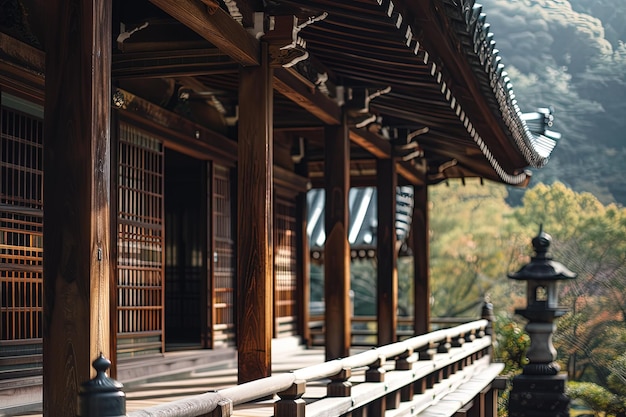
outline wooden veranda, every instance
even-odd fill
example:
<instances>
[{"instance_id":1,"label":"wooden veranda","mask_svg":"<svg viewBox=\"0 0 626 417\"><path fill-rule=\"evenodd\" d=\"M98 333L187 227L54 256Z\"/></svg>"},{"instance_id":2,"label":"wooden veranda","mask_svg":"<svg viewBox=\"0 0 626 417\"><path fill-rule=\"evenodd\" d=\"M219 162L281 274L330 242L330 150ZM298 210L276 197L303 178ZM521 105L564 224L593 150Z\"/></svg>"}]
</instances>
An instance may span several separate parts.
<instances>
[{"instance_id":1,"label":"wooden veranda","mask_svg":"<svg viewBox=\"0 0 626 417\"><path fill-rule=\"evenodd\" d=\"M407 243L414 255L414 336L429 332L428 188L449 179L474 177L522 187L531 179L527 168L544 166L555 143L546 129L552 121L548 110L537 113L539 129L531 131L522 116L481 6L472 0L367 1L143 0L12 0L1 3L0 36L1 175L0 228L1 285L0 390L42 384L44 416L75 417L78 386L95 375L90 363L102 353L112 361L111 376L116 376L119 363L186 349L236 348L239 384L272 376L272 339L285 335L309 341L310 253L307 238L306 192L312 187L325 189L324 222L324 359L348 357L351 347L350 302L349 188L375 186L377 193L377 346L397 342L397 260L399 243ZM395 225L397 186L413 187L413 208L407 242L398 242Z\"/></svg>"}]
</instances>

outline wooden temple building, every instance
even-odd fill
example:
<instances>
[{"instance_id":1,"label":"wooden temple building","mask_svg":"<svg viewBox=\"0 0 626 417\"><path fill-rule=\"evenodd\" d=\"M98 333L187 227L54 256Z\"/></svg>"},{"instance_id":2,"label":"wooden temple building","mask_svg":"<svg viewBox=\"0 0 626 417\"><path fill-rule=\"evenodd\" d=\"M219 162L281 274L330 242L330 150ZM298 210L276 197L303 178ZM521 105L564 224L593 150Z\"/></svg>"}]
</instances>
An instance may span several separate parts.
<instances>
[{"instance_id":1,"label":"wooden temple building","mask_svg":"<svg viewBox=\"0 0 626 417\"><path fill-rule=\"evenodd\" d=\"M521 113L481 6L473 0L112 0L9 0L0 2L0 392L34 379L43 385L43 413L47 416L76 416L77 386L93 377L92 361L102 353L113 362L109 373L116 377L119 365L186 349L236 349L240 384L271 375L271 339L290 335L309 341L310 248L307 236L307 191L324 189L323 243L325 322L325 357L329 360L350 355L350 292L349 192L352 187L376 188L377 327L378 346L397 341L397 255L403 243L414 254L414 334L429 332L428 221L428 188L449 179L479 178L523 188L530 180L529 167L542 167L556 143L548 130L552 116L545 109L529 116ZM402 237L396 231L399 190L410 190L410 213L405 213Z\"/></svg>"}]
</instances>

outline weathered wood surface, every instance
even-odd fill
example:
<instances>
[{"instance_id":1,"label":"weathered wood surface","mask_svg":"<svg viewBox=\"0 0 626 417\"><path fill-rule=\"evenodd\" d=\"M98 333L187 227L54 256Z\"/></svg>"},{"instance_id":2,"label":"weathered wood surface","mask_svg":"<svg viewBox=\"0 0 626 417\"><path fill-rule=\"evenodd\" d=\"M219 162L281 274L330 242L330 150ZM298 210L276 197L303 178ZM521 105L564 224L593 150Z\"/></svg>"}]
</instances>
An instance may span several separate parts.
<instances>
[{"instance_id":1,"label":"weathered wood surface","mask_svg":"<svg viewBox=\"0 0 626 417\"><path fill-rule=\"evenodd\" d=\"M396 231L395 225L396 217L396 195L397 177L394 159L377 159L377 212L378 216L377 235L377 321L378 346L396 342L398 294Z\"/></svg>"},{"instance_id":2,"label":"weathered wood surface","mask_svg":"<svg viewBox=\"0 0 626 417\"><path fill-rule=\"evenodd\" d=\"M325 206L325 224L326 238L324 250L324 268L326 348L326 359L330 360L349 355L350 341L350 299L349 295L350 285L350 249L348 240L349 220L348 194L350 185L349 180L349 143L347 126L345 122L338 126L330 126L326 128L325 137L325 176L326 182L325 191L326 195Z\"/></svg>"},{"instance_id":3,"label":"weathered wood surface","mask_svg":"<svg viewBox=\"0 0 626 417\"><path fill-rule=\"evenodd\" d=\"M44 416L75 417L77 412L77 394L79 385L95 375L91 363L101 352L110 357L109 307L110 199L110 106L111 26L111 2L103 0L83 0L72 2L53 0L46 3L46 17L56 25L48 25L46 37L46 59L44 179L44 252L45 299L44 304Z\"/></svg>"},{"instance_id":4,"label":"weathered wood surface","mask_svg":"<svg viewBox=\"0 0 626 417\"><path fill-rule=\"evenodd\" d=\"M273 322L272 314L273 280L273 238L272 234L273 202L272 180L273 176L273 141L272 128L273 112L272 69L269 65L266 50L261 65L257 67L245 67L241 69L240 82L240 111L238 145L238 213L237 217L238 233L238 336L237 340L240 383L271 375L271 345Z\"/></svg>"},{"instance_id":5,"label":"weathered wood surface","mask_svg":"<svg viewBox=\"0 0 626 417\"><path fill-rule=\"evenodd\" d=\"M430 329L430 296L429 263L429 218L428 195L426 186L414 187L414 209L412 219L412 228L411 233L414 268L414 331L416 335L427 333Z\"/></svg>"},{"instance_id":6,"label":"weathered wood surface","mask_svg":"<svg viewBox=\"0 0 626 417\"><path fill-rule=\"evenodd\" d=\"M341 107L332 99L316 89L315 85L306 81L293 69L279 68L275 70L275 87L277 91L314 115L324 122L330 125L336 125L340 124L342 119L341 112Z\"/></svg>"},{"instance_id":7,"label":"weathered wood surface","mask_svg":"<svg viewBox=\"0 0 626 417\"><path fill-rule=\"evenodd\" d=\"M307 402L305 411L307 417L337 417L351 411L356 411L379 399L392 395L405 387L435 374L449 374L446 379L436 381L424 392L395 403L396 408L386 411L392 415L417 415L421 412L432 413L444 410L444 414L453 408L460 409L485 390L501 369L501 365L490 365L490 356L484 356L492 342L490 337L482 337L488 321L480 320L474 322L412 338L405 341L369 350L344 358L311 365L288 372L290 364L307 362L314 358L322 358L313 351L300 351L295 355L282 354L281 358L286 360L279 367L281 372L270 377L236 386L231 386L143 409L128 411L128 417L194 417L208 415L216 411L219 415L244 417L277 415L277 395L281 398L290 398L294 384L299 384L298 391ZM325 394L326 379L346 371L353 386L344 397L330 397ZM435 354L432 360L418 360L417 352L450 340L460 339L468 334L478 336L444 353ZM381 382L366 382L364 370L382 358L388 361ZM394 366L394 359L408 352L408 366ZM209 371L205 375L216 375L208 383L219 381L225 371ZM463 361L464 366L455 366Z\"/></svg>"},{"instance_id":8,"label":"weathered wood surface","mask_svg":"<svg viewBox=\"0 0 626 417\"><path fill-rule=\"evenodd\" d=\"M202 1L186 0L171 1L167 0L151 0L151 2L194 31L244 66L257 66L260 62L260 43L226 12L219 7L213 8L210 13L206 5Z\"/></svg>"}]
</instances>

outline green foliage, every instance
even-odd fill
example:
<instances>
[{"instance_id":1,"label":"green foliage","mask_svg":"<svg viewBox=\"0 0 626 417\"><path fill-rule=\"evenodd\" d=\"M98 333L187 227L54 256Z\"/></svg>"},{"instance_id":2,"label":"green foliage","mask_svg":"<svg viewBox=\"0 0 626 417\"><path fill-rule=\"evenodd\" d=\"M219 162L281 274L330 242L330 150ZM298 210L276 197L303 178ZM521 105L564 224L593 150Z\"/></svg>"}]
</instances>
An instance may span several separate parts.
<instances>
[{"instance_id":1,"label":"green foliage","mask_svg":"<svg viewBox=\"0 0 626 417\"><path fill-rule=\"evenodd\" d=\"M609 368L611 373L607 379L609 389L625 398L626 398L626 351L609 363ZM625 341L622 339L622 346L624 346Z\"/></svg>"},{"instance_id":2,"label":"green foliage","mask_svg":"<svg viewBox=\"0 0 626 417\"><path fill-rule=\"evenodd\" d=\"M593 195L586 193L577 193L559 183L549 186L540 184L529 190L523 200L524 205L516 210L516 219L523 225L541 225L554 237L550 252L552 256L578 274L577 280L561 283L560 302L571 310L557 322L558 328L554 341L559 353L559 360L566 365L570 379L593 382L606 387L610 373L610 365L626 345L626 327L624 320L626 309L626 210L613 205L603 206Z\"/></svg>"},{"instance_id":3,"label":"green foliage","mask_svg":"<svg viewBox=\"0 0 626 417\"><path fill-rule=\"evenodd\" d=\"M623 396L616 395L610 391L596 384L587 382L568 382L566 393L573 400L578 399L591 408L596 413L604 413L608 416L623 416L626 412L626 403Z\"/></svg>"},{"instance_id":4,"label":"green foliage","mask_svg":"<svg viewBox=\"0 0 626 417\"><path fill-rule=\"evenodd\" d=\"M511 319L510 315L498 314L494 326L496 337L496 342L494 354L496 361L501 362L505 364L504 375L511 376L520 373L523 366L527 363L526 352L530 345L530 338L524 331L520 324Z\"/></svg>"},{"instance_id":5,"label":"green foliage","mask_svg":"<svg viewBox=\"0 0 626 417\"><path fill-rule=\"evenodd\" d=\"M472 315L467 307L488 293L498 314L496 325L496 358L505 363L507 376L519 372L525 360L528 338L521 325L512 320L513 308L525 306L525 289L505 276L527 262L532 252L530 241L538 233L540 225L553 237L549 255L578 274L577 279L560 282L560 303L570 311L558 320L554 341L558 354L557 360L569 375L569 379L587 383L580 388L590 387L589 398L582 398L590 405L599 388L605 390L604 399L612 397L606 404L594 403L594 410L609 410L616 415L625 399L626 373L626 358L624 352L626 339L626 209L611 204L604 205L590 193L577 193L558 181L552 185L539 184L525 192L520 208L511 209L505 202L506 195L500 187L489 184L482 186L469 182L466 186L456 183L446 187L435 187L431 193L432 207L431 277L434 302L433 315ZM495 260L494 264L486 260L490 257Z\"/></svg>"},{"instance_id":6,"label":"green foliage","mask_svg":"<svg viewBox=\"0 0 626 417\"><path fill-rule=\"evenodd\" d=\"M533 111L538 107L552 106L556 112L553 130L562 133L562 137L548 165L535 173L536 180L549 184L560 181L577 191L591 192L604 203L617 202L626 205L626 184L622 179L626 174L626 167L622 162L626 154L626 143L622 140L626 125L626 103L623 99L626 94L626 22L626 10L618 0L483 0L482 4L503 62L514 87L516 97L523 111Z\"/></svg>"},{"instance_id":7,"label":"green foliage","mask_svg":"<svg viewBox=\"0 0 626 417\"><path fill-rule=\"evenodd\" d=\"M511 221L512 209L505 203L506 189L496 184L467 181L465 186L457 182L452 182L447 186L432 187L430 192L431 210L431 241L430 245L432 286L431 290L433 301L432 312L433 316L446 317L477 317L485 297L500 292L497 284L507 280L506 273L519 265L526 250L519 238L520 231L516 224Z\"/></svg>"}]
</instances>

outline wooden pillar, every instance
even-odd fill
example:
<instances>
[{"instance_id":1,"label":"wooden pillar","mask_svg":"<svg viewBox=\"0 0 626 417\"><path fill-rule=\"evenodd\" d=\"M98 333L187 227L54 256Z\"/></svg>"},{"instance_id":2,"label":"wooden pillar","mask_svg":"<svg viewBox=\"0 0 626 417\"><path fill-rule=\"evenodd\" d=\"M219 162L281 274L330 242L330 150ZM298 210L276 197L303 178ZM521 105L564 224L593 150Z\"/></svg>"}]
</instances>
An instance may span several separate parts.
<instances>
[{"instance_id":1,"label":"wooden pillar","mask_svg":"<svg viewBox=\"0 0 626 417\"><path fill-rule=\"evenodd\" d=\"M350 289L350 249L348 240L349 216L348 196L349 192L349 141L347 125L344 115L343 123L339 126L330 126L326 128L325 135L325 226L326 238L324 252L325 321L325 348L326 360L330 360L349 356L351 340L351 314L349 293Z\"/></svg>"},{"instance_id":2,"label":"wooden pillar","mask_svg":"<svg viewBox=\"0 0 626 417\"><path fill-rule=\"evenodd\" d=\"M307 234L307 221L308 217L307 204L307 196L306 192L298 193L296 205L298 230L296 231L297 239L297 295L298 327L299 333L308 345L311 339L309 326L310 286L310 252Z\"/></svg>"},{"instance_id":3,"label":"wooden pillar","mask_svg":"<svg viewBox=\"0 0 626 417\"><path fill-rule=\"evenodd\" d=\"M238 209L237 214L238 270L238 335L237 339L238 351L238 381L242 383L271 375L271 345L273 322L272 314L273 308L273 270L272 241L273 195L272 191L273 173L273 141L272 126L273 112L272 69L269 64L266 44L262 44L261 66L255 67L244 67L240 69L239 102L240 114L238 132Z\"/></svg>"},{"instance_id":4,"label":"wooden pillar","mask_svg":"<svg viewBox=\"0 0 626 417\"><path fill-rule=\"evenodd\" d=\"M412 220L412 228L411 232L414 257L414 331L416 335L424 334L430 332L430 288L429 265L429 220L428 197L427 186L414 186L414 210Z\"/></svg>"},{"instance_id":5,"label":"wooden pillar","mask_svg":"<svg viewBox=\"0 0 626 417\"><path fill-rule=\"evenodd\" d=\"M110 276L110 94L112 21L111 2L104 0L78 0L73 2L51 0L44 3L48 23L45 36L46 66L44 135L44 255L43 390L43 416L76 417L78 387L96 375L91 363L102 353L107 357L111 355L109 322Z\"/></svg>"},{"instance_id":6,"label":"wooden pillar","mask_svg":"<svg viewBox=\"0 0 626 417\"><path fill-rule=\"evenodd\" d=\"M394 159L377 159L377 211L378 215L377 236L377 321L378 346L396 342L397 332L397 312L398 294L397 271L396 232L395 226L396 210L396 192L397 178Z\"/></svg>"},{"instance_id":7,"label":"wooden pillar","mask_svg":"<svg viewBox=\"0 0 626 417\"><path fill-rule=\"evenodd\" d=\"M307 191L297 193L296 202L296 220L298 227L296 231L297 247L296 288L298 323L298 332L307 345L311 345L311 338L309 325L310 315L309 311L310 307L310 250L307 232L308 218ZM306 156L300 162L295 165L296 174L308 179L308 162Z\"/></svg>"}]
</instances>

